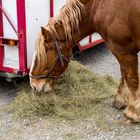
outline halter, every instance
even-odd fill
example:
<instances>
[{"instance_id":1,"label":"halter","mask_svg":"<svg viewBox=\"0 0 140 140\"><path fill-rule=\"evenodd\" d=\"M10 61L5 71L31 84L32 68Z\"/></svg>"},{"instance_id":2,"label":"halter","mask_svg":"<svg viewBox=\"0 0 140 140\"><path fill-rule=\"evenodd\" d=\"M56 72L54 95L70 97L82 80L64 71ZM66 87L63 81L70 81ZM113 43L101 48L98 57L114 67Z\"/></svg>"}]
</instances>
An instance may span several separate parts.
<instances>
[{"instance_id":1,"label":"halter","mask_svg":"<svg viewBox=\"0 0 140 140\"><path fill-rule=\"evenodd\" d=\"M51 73L59 61L60 61L62 68L64 65L64 61L68 62L69 63L70 62L70 58L68 58L62 54L60 46L61 46L59 40L57 40L56 35L53 29L51 28L50 27L51 34L52 32L52 37L55 43L56 48L57 56L55 63L53 65L49 70L47 74L34 76L32 75L30 75L31 78L38 79L42 79L40 78L44 79L47 78L56 80L58 77L58 76L51 75ZM47 47L47 44L45 44L45 47Z\"/></svg>"}]
</instances>

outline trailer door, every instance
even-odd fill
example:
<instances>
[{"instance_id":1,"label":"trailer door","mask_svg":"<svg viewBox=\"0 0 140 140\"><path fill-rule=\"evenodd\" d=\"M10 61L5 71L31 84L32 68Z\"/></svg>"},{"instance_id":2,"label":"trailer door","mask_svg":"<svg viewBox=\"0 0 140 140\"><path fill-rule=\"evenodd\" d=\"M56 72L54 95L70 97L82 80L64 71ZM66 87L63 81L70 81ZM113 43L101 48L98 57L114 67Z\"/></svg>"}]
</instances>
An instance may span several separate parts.
<instances>
[{"instance_id":1,"label":"trailer door","mask_svg":"<svg viewBox=\"0 0 140 140\"><path fill-rule=\"evenodd\" d=\"M3 72L7 72L11 73L18 74L22 72L26 72L27 68L26 51L26 33L25 14L25 4L23 0L0 0L0 43L0 71Z\"/></svg>"}]
</instances>

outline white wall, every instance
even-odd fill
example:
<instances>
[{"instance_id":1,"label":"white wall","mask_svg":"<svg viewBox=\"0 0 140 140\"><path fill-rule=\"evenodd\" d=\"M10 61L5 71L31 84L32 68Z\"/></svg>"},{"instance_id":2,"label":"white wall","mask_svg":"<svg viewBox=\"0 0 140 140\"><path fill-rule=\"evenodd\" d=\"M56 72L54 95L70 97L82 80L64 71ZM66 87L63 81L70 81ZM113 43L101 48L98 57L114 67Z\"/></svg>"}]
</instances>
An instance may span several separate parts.
<instances>
[{"instance_id":1,"label":"white wall","mask_svg":"<svg viewBox=\"0 0 140 140\"><path fill-rule=\"evenodd\" d=\"M35 43L41 26L46 26L50 17L50 1L48 0L25 0L26 2L26 22L27 38L27 52L28 68L30 67L31 63L34 50L35 46Z\"/></svg>"},{"instance_id":2,"label":"white wall","mask_svg":"<svg viewBox=\"0 0 140 140\"><path fill-rule=\"evenodd\" d=\"M54 15L58 15L59 11L60 10L62 6L64 6L67 0L54 0Z\"/></svg>"}]
</instances>

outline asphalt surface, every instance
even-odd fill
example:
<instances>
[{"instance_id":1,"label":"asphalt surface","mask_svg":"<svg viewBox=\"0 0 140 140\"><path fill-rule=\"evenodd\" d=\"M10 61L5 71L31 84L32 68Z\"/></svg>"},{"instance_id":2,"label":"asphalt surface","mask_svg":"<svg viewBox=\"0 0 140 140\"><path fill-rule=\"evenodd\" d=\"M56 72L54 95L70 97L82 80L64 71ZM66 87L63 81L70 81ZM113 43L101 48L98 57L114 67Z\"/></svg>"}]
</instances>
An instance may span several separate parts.
<instances>
[{"instance_id":1,"label":"asphalt surface","mask_svg":"<svg viewBox=\"0 0 140 140\"><path fill-rule=\"evenodd\" d=\"M4 105L11 101L16 95L16 90L17 88L13 85L15 84L7 82L4 78L0 77L0 106Z\"/></svg>"}]
</instances>

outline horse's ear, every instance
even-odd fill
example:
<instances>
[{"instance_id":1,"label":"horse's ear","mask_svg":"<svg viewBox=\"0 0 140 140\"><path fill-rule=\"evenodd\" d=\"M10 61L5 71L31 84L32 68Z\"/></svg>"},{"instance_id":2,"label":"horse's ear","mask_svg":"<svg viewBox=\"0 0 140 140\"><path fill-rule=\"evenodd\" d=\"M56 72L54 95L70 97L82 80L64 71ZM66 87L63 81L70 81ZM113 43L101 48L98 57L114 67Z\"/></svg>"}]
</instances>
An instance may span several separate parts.
<instances>
[{"instance_id":1,"label":"horse's ear","mask_svg":"<svg viewBox=\"0 0 140 140\"><path fill-rule=\"evenodd\" d=\"M41 30L42 34L47 41L49 38L49 32L43 27L41 27Z\"/></svg>"}]
</instances>

